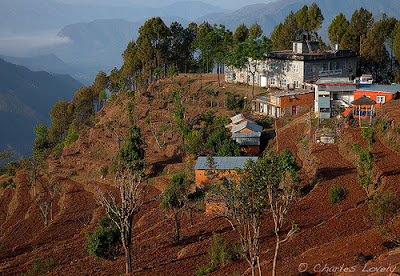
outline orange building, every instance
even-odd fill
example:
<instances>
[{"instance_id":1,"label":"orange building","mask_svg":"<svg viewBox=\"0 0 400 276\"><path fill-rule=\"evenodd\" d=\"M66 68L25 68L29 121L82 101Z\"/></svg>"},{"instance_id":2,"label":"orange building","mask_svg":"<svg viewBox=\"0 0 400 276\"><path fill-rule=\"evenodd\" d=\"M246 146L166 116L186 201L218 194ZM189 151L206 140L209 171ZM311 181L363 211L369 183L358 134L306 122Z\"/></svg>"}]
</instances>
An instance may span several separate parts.
<instances>
[{"instance_id":1,"label":"orange building","mask_svg":"<svg viewBox=\"0 0 400 276\"><path fill-rule=\"evenodd\" d=\"M392 85L380 85L376 84L366 85L361 84L358 89L357 88L354 92L354 100L358 99L359 98L364 95L370 98L376 102L376 104L373 108L378 108L380 107L386 102L392 99L396 99L399 98L400 86Z\"/></svg>"},{"instance_id":2,"label":"orange building","mask_svg":"<svg viewBox=\"0 0 400 276\"><path fill-rule=\"evenodd\" d=\"M207 157L203 156L197 158L195 169L195 183L197 187L209 185L216 180L209 179L209 174L215 174L220 178L227 175L236 173L236 169L244 169L249 160L256 162L259 157L246 157L242 156L238 157L213 157L214 168L210 168L210 167L207 161ZM223 211L224 207L224 202L219 201L218 198L211 194L206 196L206 213L219 213Z\"/></svg>"},{"instance_id":3,"label":"orange building","mask_svg":"<svg viewBox=\"0 0 400 276\"><path fill-rule=\"evenodd\" d=\"M258 157L241 156L235 157L213 157L214 164L215 168L211 168L207 162L207 156L201 156L197 159L194 171L195 169L195 183L197 186L210 184L213 181L209 179L208 174L212 173L216 173L220 177L225 176L231 173L235 173L236 168L243 169L249 160L257 161Z\"/></svg>"}]
</instances>

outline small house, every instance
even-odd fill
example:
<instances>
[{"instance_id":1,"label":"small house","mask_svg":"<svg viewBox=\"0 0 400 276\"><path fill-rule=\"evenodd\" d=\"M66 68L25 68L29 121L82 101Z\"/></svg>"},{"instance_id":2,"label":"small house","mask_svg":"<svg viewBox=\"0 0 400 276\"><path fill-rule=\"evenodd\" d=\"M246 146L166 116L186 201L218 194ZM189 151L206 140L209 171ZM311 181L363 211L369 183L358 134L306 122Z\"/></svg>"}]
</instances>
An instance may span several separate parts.
<instances>
[{"instance_id":1,"label":"small house","mask_svg":"<svg viewBox=\"0 0 400 276\"><path fill-rule=\"evenodd\" d=\"M354 99L354 91L358 88L358 83L353 81L348 78L323 78L319 79L316 83L315 94L315 113L319 118L326 119L331 117L334 107L337 106L344 108L349 108L351 105L351 103Z\"/></svg>"},{"instance_id":2,"label":"small house","mask_svg":"<svg viewBox=\"0 0 400 276\"><path fill-rule=\"evenodd\" d=\"M252 101L252 109L257 112L270 116L274 117L279 118L286 115L297 115L303 112L309 112L309 107L313 105L314 101L314 90L297 89L283 92L271 93L263 97L258 98Z\"/></svg>"},{"instance_id":3,"label":"small house","mask_svg":"<svg viewBox=\"0 0 400 276\"><path fill-rule=\"evenodd\" d=\"M400 93L400 86L392 85L381 85L377 84L365 85L361 84L354 92L354 100L358 99L359 98L364 95L369 98L370 98L376 102L375 108L379 108L380 107L386 102L392 99L396 99L399 97Z\"/></svg>"},{"instance_id":4,"label":"small house","mask_svg":"<svg viewBox=\"0 0 400 276\"><path fill-rule=\"evenodd\" d=\"M217 175L217 179L231 174L235 175L237 169L244 169L249 160L256 162L259 157L212 157L214 164L212 169L205 156L199 156L196 162L195 168L195 181L196 187L201 188L205 186L209 185L216 180L209 179L209 175ZM218 213L218 210L222 210L224 203L219 200L215 195L208 195L206 198L206 213Z\"/></svg>"},{"instance_id":5,"label":"small house","mask_svg":"<svg viewBox=\"0 0 400 276\"><path fill-rule=\"evenodd\" d=\"M255 120L251 117L245 114L241 113L230 118L231 122L231 123L226 126L225 127L229 129L231 131L233 126L234 126L247 121L248 122L255 124Z\"/></svg>"},{"instance_id":6,"label":"small house","mask_svg":"<svg viewBox=\"0 0 400 276\"><path fill-rule=\"evenodd\" d=\"M209 184L213 181L209 179L208 174L211 173L216 173L220 177L233 173L237 169L243 169L249 160L257 161L258 157L243 156L231 157L212 157L214 164L214 168L211 168L207 161L207 156L200 156L197 160L194 168L195 172L195 182L196 186L200 187L200 186Z\"/></svg>"}]
</instances>

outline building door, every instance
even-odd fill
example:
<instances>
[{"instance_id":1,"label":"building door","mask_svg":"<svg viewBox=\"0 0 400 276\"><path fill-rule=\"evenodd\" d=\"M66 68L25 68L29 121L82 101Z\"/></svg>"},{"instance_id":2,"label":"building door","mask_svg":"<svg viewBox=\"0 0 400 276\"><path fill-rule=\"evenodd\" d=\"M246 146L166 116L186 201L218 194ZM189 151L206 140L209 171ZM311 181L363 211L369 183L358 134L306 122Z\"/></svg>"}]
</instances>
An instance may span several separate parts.
<instances>
[{"instance_id":1,"label":"building door","mask_svg":"<svg viewBox=\"0 0 400 276\"><path fill-rule=\"evenodd\" d=\"M292 115L297 115L297 106L292 106Z\"/></svg>"},{"instance_id":2,"label":"building door","mask_svg":"<svg viewBox=\"0 0 400 276\"><path fill-rule=\"evenodd\" d=\"M263 87L267 87L267 78L263 76L261 76L260 81L260 86Z\"/></svg>"}]
</instances>

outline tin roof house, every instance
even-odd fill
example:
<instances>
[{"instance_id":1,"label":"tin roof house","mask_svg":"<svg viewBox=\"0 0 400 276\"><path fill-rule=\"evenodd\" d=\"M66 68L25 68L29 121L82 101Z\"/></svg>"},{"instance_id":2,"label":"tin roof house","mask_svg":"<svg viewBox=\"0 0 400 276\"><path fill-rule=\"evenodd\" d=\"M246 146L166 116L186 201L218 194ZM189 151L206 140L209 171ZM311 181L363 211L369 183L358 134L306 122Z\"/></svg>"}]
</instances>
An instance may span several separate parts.
<instances>
[{"instance_id":1,"label":"tin roof house","mask_svg":"<svg viewBox=\"0 0 400 276\"><path fill-rule=\"evenodd\" d=\"M259 153L260 149L261 141L260 143L263 127L256 124L254 119L249 116L243 114L239 114L230 118L232 122L225 127L231 130L232 136L231 136L241 147L241 151L249 155L255 155Z\"/></svg>"}]
</instances>

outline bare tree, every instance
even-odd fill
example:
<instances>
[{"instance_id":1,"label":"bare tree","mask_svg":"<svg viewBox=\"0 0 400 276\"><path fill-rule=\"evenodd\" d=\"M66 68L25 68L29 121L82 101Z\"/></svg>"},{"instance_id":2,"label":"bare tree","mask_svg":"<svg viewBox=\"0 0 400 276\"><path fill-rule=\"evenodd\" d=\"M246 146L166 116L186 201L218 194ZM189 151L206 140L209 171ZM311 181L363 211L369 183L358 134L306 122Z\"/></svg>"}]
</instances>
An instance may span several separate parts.
<instances>
[{"instance_id":1,"label":"bare tree","mask_svg":"<svg viewBox=\"0 0 400 276\"><path fill-rule=\"evenodd\" d=\"M32 157L26 159L25 168L25 172L26 174L28 179L27 179L31 187L34 199L36 197L38 188L38 181L40 174L41 171L44 167L44 158L42 154L35 153Z\"/></svg>"},{"instance_id":2,"label":"bare tree","mask_svg":"<svg viewBox=\"0 0 400 276\"><path fill-rule=\"evenodd\" d=\"M135 126L128 129L130 136L125 139L125 143L120 147L118 145L118 151L114 160L114 164L117 172L113 186L119 191L119 195L115 196L112 191L105 193L101 192L99 198L100 203L105 209L109 217L117 226L120 231L122 243L125 253L125 270L127 274L132 272L131 263L132 224L134 216L138 213L143 205L149 203L151 200L146 201L145 196L147 192L148 181L146 181L144 172L146 167L144 161L144 152L142 145L144 144L140 137L140 129Z\"/></svg>"},{"instance_id":3,"label":"bare tree","mask_svg":"<svg viewBox=\"0 0 400 276\"><path fill-rule=\"evenodd\" d=\"M35 197L35 200L37 204L39 209L45 226L47 226L49 221L53 221L53 204L56 193L57 192L58 182L54 181L53 181L49 180L44 180L44 184L39 181L37 182L40 183L40 184L38 188L38 193Z\"/></svg>"},{"instance_id":4,"label":"bare tree","mask_svg":"<svg viewBox=\"0 0 400 276\"><path fill-rule=\"evenodd\" d=\"M119 189L119 200L114 196L112 192L108 192L107 194L101 193L99 198L102 205L105 209L109 217L117 226L121 233L122 244L125 252L125 269L126 273L132 273L131 261L132 225L134 216L139 212L142 206L146 203L145 199L146 189L148 182L144 181L144 169L140 170L132 171L128 170L115 177L114 186Z\"/></svg>"},{"instance_id":5,"label":"bare tree","mask_svg":"<svg viewBox=\"0 0 400 276\"><path fill-rule=\"evenodd\" d=\"M242 254L251 267L252 275L255 275L257 265L259 275L261 275L260 255L260 230L262 217L271 212L274 222L274 231L277 239L272 274L276 276L276 263L279 247L284 242L297 231L297 226L293 224L285 239L280 240L280 233L285 224L285 220L290 203L295 199L296 191L295 185L298 179L296 173L299 168L295 158L292 154L285 150L276 155L274 151L266 152L263 157L259 158L257 162L249 161L244 169L238 170L236 175L232 174L225 178L220 184L216 186L215 192L224 208L222 210L222 215L229 221L233 228L238 232L242 249Z\"/></svg>"}]
</instances>

